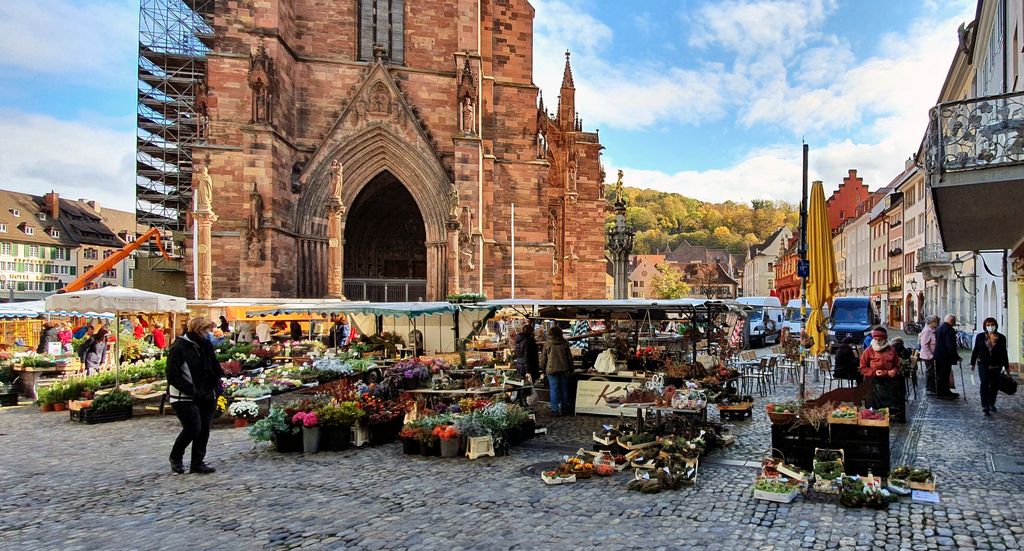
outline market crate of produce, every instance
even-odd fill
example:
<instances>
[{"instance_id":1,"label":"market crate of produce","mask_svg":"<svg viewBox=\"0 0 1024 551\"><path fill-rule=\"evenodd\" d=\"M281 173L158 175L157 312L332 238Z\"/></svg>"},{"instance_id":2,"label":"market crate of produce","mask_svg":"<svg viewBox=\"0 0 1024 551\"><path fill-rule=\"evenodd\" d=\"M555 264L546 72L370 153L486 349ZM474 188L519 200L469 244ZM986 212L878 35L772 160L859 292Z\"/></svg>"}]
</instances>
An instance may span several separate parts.
<instances>
[{"instance_id":1,"label":"market crate of produce","mask_svg":"<svg viewBox=\"0 0 1024 551\"><path fill-rule=\"evenodd\" d=\"M860 410L859 423L860 426L878 427L889 427L890 421L888 408L884 408L877 410L869 409Z\"/></svg>"},{"instance_id":2,"label":"market crate of produce","mask_svg":"<svg viewBox=\"0 0 1024 551\"><path fill-rule=\"evenodd\" d=\"M829 424L850 425L858 425L859 412L856 406L840 405L831 412L828 419Z\"/></svg>"},{"instance_id":3,"label":"market crate of produce","mask_svg":"<svg viewBox=\"0 0 1024 551\"><path fill-rule=\"evenodd\" d=\"M795 498L799 492L799 486L785 483L775 480L764 478L758 478L755 484L753 494L754 498L760 500L782 503L791 503Z\"/></svg>"},{"instance_id":4,"label":"market crate of produce","mask_svg":"<svg viewBox=\"0 0 1024 551\"><path fill-rule=\"evenodd\" d=\"M572 474L560 474L555 471L545 471L547 472L542 472L541 477L545 484L550 485L556 485L572 483L576 482L576 476Z\"/></svg>"},{"instance_id":5,"label":"market crate of produce","mask_svg":"<svg viewBox=\"0 0 1024 551\"><path fill-rule=\"evenodd\" d=\"M70 410L70 420L89 425L103 423L120 421L130 419L133 413L131 408L127 408L123 410L100 413L95 413L92 408L84 408L77 410Z\"/></svg>"},{"instance_id":6,"label":"market crate of produce","mask_svg":"<svg viewBox=\"0 0 1024 551\"><path fill-rule=\"evenodd\" d=\"M893 469L889 475L890 482L894 482L903 487L915 490L932 491L936 491L936 484L934 475L932 471L928 469L901 466Z\"/></svg>"}]
</instances>

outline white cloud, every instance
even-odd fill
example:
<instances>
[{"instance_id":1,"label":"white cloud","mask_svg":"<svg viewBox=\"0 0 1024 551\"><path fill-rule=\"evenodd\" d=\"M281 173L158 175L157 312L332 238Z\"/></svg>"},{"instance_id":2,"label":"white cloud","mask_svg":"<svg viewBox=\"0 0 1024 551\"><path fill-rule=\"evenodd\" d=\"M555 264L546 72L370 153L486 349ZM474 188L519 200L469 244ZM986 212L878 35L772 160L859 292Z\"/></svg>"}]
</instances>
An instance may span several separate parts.
<instances>
[{"instance_id":1,"label":"white cloud","mask_svg":"<svg viewBox=\"0 0 1024 551\"><path fill-rule=\"evenodd\" d=\"M84 198L97 200L105 206L134 212L135 148L135 135L130 132L122 132L78 122L61 121L48 116L0 110L0 140L4 145L0 150L0 188L38 195L53 190L70 199Z\"/></svg>"},{"instance_id":2,"label":"white cloud","mask_svg":"<svg viewBox=\"0 0 1024 551\"><path fill-rule=\"evenodd\" d=\"M817 28L836 7L836 0L729 0L709 3L698 10L695 17L687 17L694 29L690 37L690 44L700 48L718 46L742 56L761 55L766 52L788 56L801 45L818 34Z\"/></svg>"},{"instance_id":3,"label":"white cloud","mask_svg":"<svg viewBox=\"0 0 1024 551\"><path fill-rule=\"evenodd\" d=\"M127 0L77 3L63 0L0 1L0 65L40 74L57 75L76 82L112 88L130 86L135 79L134 69L138 40L138 4Z\"/></svg>"},{"instance_id":4,"label":"white cloud","mask_svg":"<svg viewBox=\"0 0 1024 551\"><path fill-rule=\"evenodd\" d=\"M565 58L553 53L571 50L577 110L585 119L587 128L609 127L632 130L672 123L695 124L720 119L726 112L720 91L727 76L718 71L691 70L643 61L619 64L608 63L601 57L615 37L612 29L586 13L575 4L558 0L536 1L534 56L535 80L545 94L546 103L553 112L561 84Z\"/></svg>"}]
</instances>

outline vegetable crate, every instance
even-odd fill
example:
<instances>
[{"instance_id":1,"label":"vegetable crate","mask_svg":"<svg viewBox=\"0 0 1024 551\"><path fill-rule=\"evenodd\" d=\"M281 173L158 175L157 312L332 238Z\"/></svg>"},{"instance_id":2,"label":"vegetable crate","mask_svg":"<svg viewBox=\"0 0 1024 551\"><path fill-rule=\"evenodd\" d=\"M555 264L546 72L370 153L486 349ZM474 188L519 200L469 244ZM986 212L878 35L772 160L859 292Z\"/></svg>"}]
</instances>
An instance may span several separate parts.
<instances>
[{"instance_id":1,"label":"vegetable crate","mask_svg":"<svg viewBox=\"0 0 1024 551\"><path fill-rule=\"evenodd\" d=\"M741 419L752 417L753 402L744 402L744 403L733 405L718 405L719 416L721 420L743 420Z\"/></svg>"},{"instance_id":2,"label":"vegetable crate","mask_svg":"<svg viewBox=\"0 0 1024 551\"><path fill-rule=\"evenodd\" d=\"M790 503L795 499L799 492L798 488L795 487L787 493L780 493L764 491L755 489L754 492L754 498L760 500L781 503Z\"/></svg>"},{"instance_id":3,"label":"vegetable crate","mask_svg":"<svg viewBox=\"0 0 1024 551\"><path fill-rule=\"evenodd\" d=\"M845 450L844 464L846 474L866 475L870 473L876 476L887 477L890 471L890 432L888 427L839 425L831 427L830 447Z\"/></svg>"},{"instance_id":4,"label":"vegetable crate","mask_svg":"<svg viewBox=\"0 0 1024 551\"><path fill-rule=\"evenodd\" d=\"M827 447L829 440L829 428L823 424L817 429L807 425L793 428L783 425L772 425L772 442L771 447L781 452L788 462L804 470L811 470L814 453L817 448Z\"/></svg>"},{"instance_id":5,"label":"vegetable crate","mask_svg":"<svg viewBox=\"0 0 1024 551\"><path fill-rule=\"evenodd\" d=\"M89 425L103 423L120 421L130 419L133 413L132 408L127 408L123 410L103 413L96 413L90 408L85 408L78 410L70 410L70 420Z\"/></svg>"},{"instance_id":6,"label":"vegetable crate","mask_svg":"<svg viewBox=\"0 0 1024 551\"><path fill-rule=\"evenodd\" d=\"M572 483L576 482L576 475L562 476L549 476L545 473L541 473L541 477L545 484L550 485L558 485Z\"/></svg>"}]
</instances>

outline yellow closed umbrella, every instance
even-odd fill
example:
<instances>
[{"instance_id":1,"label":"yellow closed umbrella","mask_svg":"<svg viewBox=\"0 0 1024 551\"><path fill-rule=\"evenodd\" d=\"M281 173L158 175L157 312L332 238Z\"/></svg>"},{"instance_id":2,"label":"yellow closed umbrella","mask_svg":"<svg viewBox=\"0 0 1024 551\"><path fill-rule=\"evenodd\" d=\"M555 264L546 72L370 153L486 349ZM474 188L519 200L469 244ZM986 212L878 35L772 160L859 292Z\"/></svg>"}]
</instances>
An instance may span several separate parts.
<instances>
[{"instance_id":1,"label":"yellow closed umbrella","mask_svg":"<svg viewBox=\"0 0 1024 551\"><path fill-rule=\"evenodd\" d=\"M807 301L811 309L806 331L813 339L812 354L817 355L826 351L826 322L822 308L832 300L837 284L837 273L825 197L821 181L814 181L811 187L807 223L807 238L809 269L809 277L807 283Z\"/></svg>"}]
</instances>

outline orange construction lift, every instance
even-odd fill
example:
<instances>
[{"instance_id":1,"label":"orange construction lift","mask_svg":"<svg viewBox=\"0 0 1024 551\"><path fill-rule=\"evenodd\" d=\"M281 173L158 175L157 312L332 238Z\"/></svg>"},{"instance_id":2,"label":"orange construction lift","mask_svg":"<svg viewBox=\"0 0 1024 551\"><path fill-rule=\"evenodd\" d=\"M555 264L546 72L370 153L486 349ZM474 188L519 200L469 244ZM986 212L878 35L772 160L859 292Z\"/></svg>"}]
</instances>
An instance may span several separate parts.
<instances>
[{"instance_id":1,"label":"orange construction lift","mask_svg":"<svg viewBox=\"0 0 1024 551\"><path fill-rule=\"evenodd\" d=\"M74 292L84 288L95 279L115 266L152 238L160 252L167 261L172 260L162 245L160 229L152 228L132 242L108 257L80 276L58 292Z\"/></svg>"}]
</instances>

